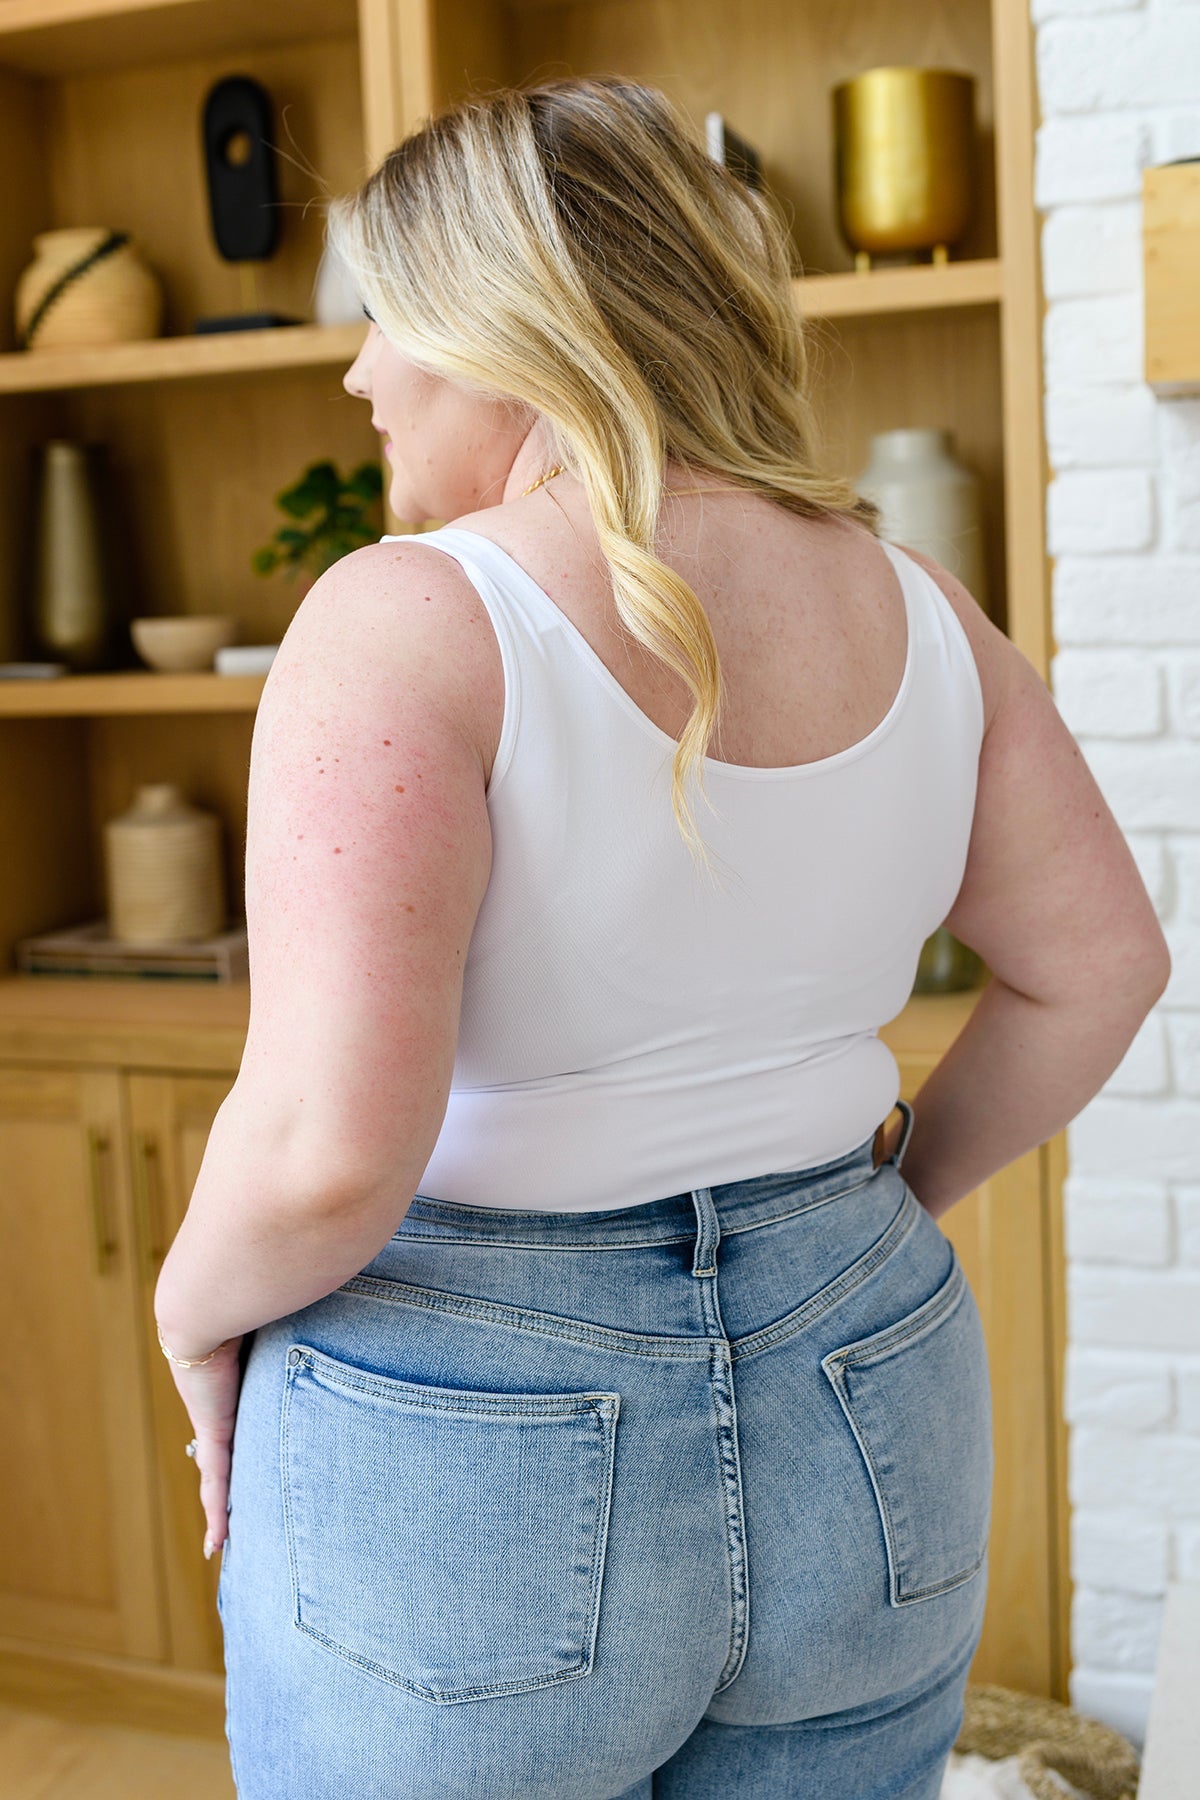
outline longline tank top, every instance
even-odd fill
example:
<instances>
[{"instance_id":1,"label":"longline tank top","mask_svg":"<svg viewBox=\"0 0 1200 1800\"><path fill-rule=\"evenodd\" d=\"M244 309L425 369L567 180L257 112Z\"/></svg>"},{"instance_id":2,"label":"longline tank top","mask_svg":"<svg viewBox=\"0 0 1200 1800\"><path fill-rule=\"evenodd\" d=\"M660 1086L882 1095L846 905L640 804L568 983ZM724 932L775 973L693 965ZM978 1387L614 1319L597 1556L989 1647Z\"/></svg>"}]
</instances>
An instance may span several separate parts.
<instances>
[{"instance_id":1,"label":"longline tank top","mask_svg":"<svg viewBox=\"0 0 1200 1800\"><path fill-rule=\"evenodd\" d=\"M861 1145L893 1108L901 1087L895 1058L876 1033L909 1001L922 944L948 914L962 881L973 818L985 707L973 652L953 608L926 570L895 546L884 545L903 587L908 629L904 675L887 715L856 745L799 766L756 768L708 759L693 809L714 873L697 868L675 824L670 799L674 740L641 711L576 627L510 554L480 534L449 525L420 539L456 559L480 595L499 640L505 687L503 725L486 798L493 837L493 866L466 957L460 1027L447 1113L418 1193L477 1206L564 1211L618 1208L755 1175L817 1167Z\"/></svg>"}]
</instances>

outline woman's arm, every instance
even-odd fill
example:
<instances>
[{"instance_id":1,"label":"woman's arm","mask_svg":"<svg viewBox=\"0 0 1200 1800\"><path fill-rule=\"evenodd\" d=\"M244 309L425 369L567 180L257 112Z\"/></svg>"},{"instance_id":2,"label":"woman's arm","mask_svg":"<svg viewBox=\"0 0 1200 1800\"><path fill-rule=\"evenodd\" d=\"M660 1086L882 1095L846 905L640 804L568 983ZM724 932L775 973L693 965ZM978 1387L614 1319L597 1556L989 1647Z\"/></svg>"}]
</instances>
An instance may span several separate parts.
<instances>
[{"instance_id":1,"label":"woman's arm","mask_svg":"<svg viewBox=\"0 0 1200 1800\"><path fill-rule=\"evenodd\" d=\"M382 1248L403 1217L441 1129L453 1067L465 957L491 867L484 751L504 706L499 649L482 603L457 563L416 541L369 546L343 559L313 586L290 624L268 677L255 721L249 781L245 875L252 1011L239 1074L214 1123L186 1216L160 1272L154 1306L164 1339L176 1356L192 1356L329 1294Z\"/></svg>"},{"instance_id":2,"label":"woman's arm","mask_svg":"<svg viewBox=\"0 0 1200 1800\"><path fill-rule=\"evenodd\" d=\"M917 552L910 552L938 581L968 635L983 686L986 726L980 758L975 813L963 880L944 925L982 957L993 977L959 1036L913 1098L914 1123L902 1173L935 1218L1028 1150L1049 1140L1080 1112L1117 1067L1170 977L1168 945L1124 835L1045 683L1026 657L995 627L955 577Z\"/></svg>"}]
</instances>

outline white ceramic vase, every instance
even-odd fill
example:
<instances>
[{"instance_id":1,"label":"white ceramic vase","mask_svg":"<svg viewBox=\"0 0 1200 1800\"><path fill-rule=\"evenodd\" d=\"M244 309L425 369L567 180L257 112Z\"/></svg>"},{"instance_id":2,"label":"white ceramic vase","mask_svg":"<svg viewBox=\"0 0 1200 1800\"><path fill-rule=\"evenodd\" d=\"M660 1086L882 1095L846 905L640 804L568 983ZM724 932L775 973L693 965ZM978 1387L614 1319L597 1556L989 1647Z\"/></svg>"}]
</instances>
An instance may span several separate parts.
<instances>
[{"instance_id":1,"label":"white ceramic vase","mask_svg":"<svg viewBox=\"0 0 1200 1800\"><path fill-rule=\"evenodd\" d=\"M986 612L988 600L979 478L954 456L952 435L948 430L910 428L880 432L870 439L870 460L856 482L859 491L881 508L884 536L891 542L913 548L938 561L963 583Z\"/></svg>"},{"instance_id":2,"label":"white ceramic vase","mask_svg":"<svg viewBox=\"0 0 1200 1800\"><path fill-rule=\"evenodd\" d=\"M336 255L331 243L326 242L313 284L312 311L314 322L323 325L354 323L367 324L358 292L352 276L342 259Z\"/></svg>"}]
</instances>

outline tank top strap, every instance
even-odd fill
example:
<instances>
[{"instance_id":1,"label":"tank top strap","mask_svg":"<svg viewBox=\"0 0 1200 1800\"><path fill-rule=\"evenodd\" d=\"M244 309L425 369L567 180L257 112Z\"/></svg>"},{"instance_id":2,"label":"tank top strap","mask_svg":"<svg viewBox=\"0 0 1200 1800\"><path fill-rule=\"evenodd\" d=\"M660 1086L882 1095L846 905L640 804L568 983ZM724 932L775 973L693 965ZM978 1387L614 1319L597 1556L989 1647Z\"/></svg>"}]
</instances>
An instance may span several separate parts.
<instances>
[{"instance_id":1,"label":"tank top strap","mask_svg":"<svg viewBox=\"0 0 1200 1800\"><path fill-rule=\"evenodd\" d=\"M981 741L985 720L985 706L979 670L969 638L955 609L942 588L926 568L900 546L880 538L880 544L889 557L906 594L909 627L917 640L910 648L910 656L927 664L930 679L944 690L947 679L955 686L965 684L974 713L977 738Z\"/></svg>"},{"instance_id":2,"label":"tank top strap","mask_svg":"<svg viewBox=\"0 0 1200 1800\"><path fill-rule=\"evenodd\" d=\"M525 688L522 671L529 658L529 642L556 621L547 618L528 582L519 583L513 579L514 566L499 548L480 533L444 526L419 534L385 534L379 542L416 542L443 552L457 562L480 598L494 630L501 657L505 696L502 726L488 786L490 792L512 761L521 719Z\"/></svg>"},{"instance_id":3,"label":"tank top strap","mask_svg":"<svg viewBox=\"0 0 1200 1800\"><path fill-rule=\"evenodd\" d=\"M392 534L379 541L410 541L442 550L460 564L476 589L494 622L498 616L536 631L563 625L565 617L513 558L483 534L451 526L444 526L403 539Z\"/></svg>"}]
</instances>

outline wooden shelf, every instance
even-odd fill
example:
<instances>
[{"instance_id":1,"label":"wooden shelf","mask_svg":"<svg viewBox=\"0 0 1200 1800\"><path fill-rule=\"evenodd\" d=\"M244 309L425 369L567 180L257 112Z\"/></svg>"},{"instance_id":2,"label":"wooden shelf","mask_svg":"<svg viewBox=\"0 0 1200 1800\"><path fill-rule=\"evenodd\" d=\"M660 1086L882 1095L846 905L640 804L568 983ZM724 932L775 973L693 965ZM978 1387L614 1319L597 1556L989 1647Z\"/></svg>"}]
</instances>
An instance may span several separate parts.
<instances>
[{"instance_id":1,"label":"wooden shelf","mask_svg":"<svg viewBox=\"0 0 1200 1800\"><path fill-rule=\"evenodd\" d=\"M1003 267L1000 259L992 258L949 263L810 276L799 279L793 284L797 303L806 315L815 317L866 316L998 303L1003 298Z\"/></svg>"},{"instance_id":2,"label":"wooden shelf","mask_svg":"<svg viewBox=\"0 0 1200 1800\"><path fill-rule=\"evenodd\" d=\"M23 972L0 972L0 1059L104 1064L129 1060L132 1043L147 1062L175 1068L238 1068L249 1017L250 983L31 975ZM881 1029L880 1036L900 1059L936 1062L966 1025L984 990L978 988L950 995L912 995L901 1013Z\"/></svg>"},{"instance_id":3,"label":"wooden shelf","mask_svg":"<svg viewBox=\"0 0 1200 1800\"><path fill-rule=\"evenodd\" d=\"M354 361L365 335L365 324L317 325L144 340L123 344L73 349L12 352L0 355L0 392L34 392L281 370ZM1003 274L1000 259L980 259L958 263L803 277L794 283L797 305L811 317L866 316L998 303L1003 293Z\"/></svg>"},{"instance_id":4,"label":"wooden shelf","mask_svg":"<svg viewBox=\"0 0 1200 1800\"><path fill-rule=\"evenodd\" d=\"M249 982L88 978L10 973L0 975L0 1060L71 1065L128 1063L196 1070L237 1070L241 1057L249 1016Z\"/></svg>"},{"instance_id":5,"label":"wooden shelf","mask_svg":"<svg viewBox=\"0 0 1200 1800\"><path fill-rule=\"evenodd\" d=\"M45 678L0 678L0 717L33 717L245 712L255 710L267 676L263 675L224 675L213 672L170 674L147 671L124 671Z\"/></svg>"},{"instance_id":6,"label":"wooden shelf","mask_svg":"<svg viewBox=\"0 0 1200 1800\"><path fill-rule=\"evenodd\" d=\"M271 45L354 33L358 24L355 0L288 0L288 6L249 9L243 0L78 0L4 0L0 7L0 65L32 75L55 77L241 52L249 45Z\"/></svg>"},{"instance_id":7,"label":"wooden shelf","mask_svg":"<svg viewBox=\"0 0 1200 1800\"><path fill-rule=\"evenodd\" d=\"M354 361L365 335L365 324L315 325L142 340L129 343L73 349L20 351L0 354L0 392L33 392L275 371ZM1002 264L996 258L956 263L805 277L794 282L797 303L806 315L816 317L865 316L997 303L1003 292Z\"/></svg>"},{"instance_id":8,"label":"wooden shelf","mask_svg":"<svg viewBox=\"0 0 1200 1800\"><path fill-rule=\"evenodd\" d=\"M0 354L0 392L33 392L279 371L352 362L368 330L364 324L310 325L148 339L119 344L65 349L38 349Z\"/></svg>"}]
</instances>

